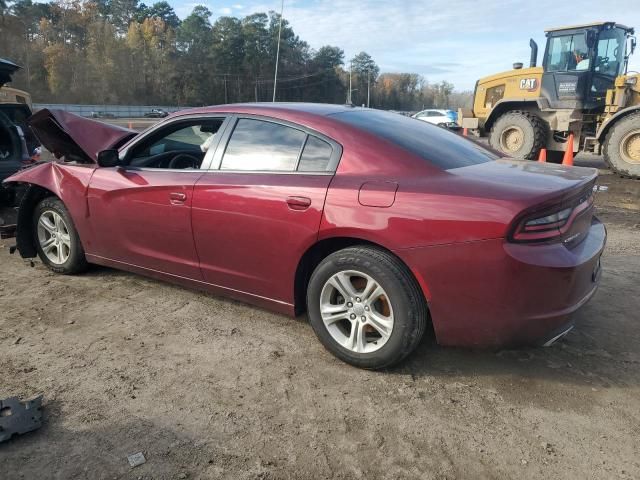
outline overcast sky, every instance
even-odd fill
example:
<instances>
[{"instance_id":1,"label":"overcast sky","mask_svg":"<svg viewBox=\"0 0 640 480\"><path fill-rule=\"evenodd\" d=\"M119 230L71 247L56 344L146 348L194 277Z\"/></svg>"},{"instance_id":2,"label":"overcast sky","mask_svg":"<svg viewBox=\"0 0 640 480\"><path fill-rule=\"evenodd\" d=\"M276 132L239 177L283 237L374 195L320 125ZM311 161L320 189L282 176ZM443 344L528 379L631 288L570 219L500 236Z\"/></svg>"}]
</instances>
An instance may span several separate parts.
<instances>
[{"instance_id":1,"label":"overcast sky","mask_svg":"<svg viewBox=\"0 0 640 480\"><path fill-rule=\"evenodd\" d=\"M368 52L384 72L412 72L421 74L431 81L449 80L458 90L472 89L478 77L512 68L512 63L518 61L528 64L529 56L528 38L533 37L540 45L539 62L543 52L545 40L543 30L547 27L602 21L617 21L640 30L640 9L637 0L487 0L483 1L475 0L285 0L284 17L291 22L295 32L314 49L328 44L343 48L347 60L360 51ZM180 18L187 16L196 5L205 5L214 13L214 17L229 15L240 17L257 12L280 11L280 0L193 1L170 0ZM630 62L630 69L640 70L640 47ZM617 18L613 16L618 12L626 12Z\"/></svg>"}]
</instances>

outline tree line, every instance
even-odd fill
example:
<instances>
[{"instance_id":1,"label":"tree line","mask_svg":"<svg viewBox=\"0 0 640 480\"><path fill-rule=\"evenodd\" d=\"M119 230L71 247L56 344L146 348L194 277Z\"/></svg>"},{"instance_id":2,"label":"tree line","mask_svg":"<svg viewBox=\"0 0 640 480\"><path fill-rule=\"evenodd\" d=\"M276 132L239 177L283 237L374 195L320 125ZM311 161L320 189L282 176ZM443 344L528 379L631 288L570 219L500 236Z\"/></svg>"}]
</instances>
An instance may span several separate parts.
<instances>
[{"instance_id":1,"label":"tree line","mask_svg":"<svg viewBox=\"0 0 640 480\"><path fill-rule=\"evenodd\" d=\"M152 104L194 106L238 102L272 100L280 15L274 12L252 14L241 18L222 16L212 22L212 13L205 6L196 6L188 17L181 21L166 0L149 6L136 0L55 0L48 3L36 3L31 0L0 0L0 55L24 67L14 78L13 86L30 91L35 102L52 103L118 104ZM287 20L283 18L281 36L276 99L280 101L302 101L332 103L343 103L350 98L353 104L366 104L368 100L372 107L399 110L418 110L423 108L464 106L470 102L470 93L457 93L449 82L430 83L420 75L412 73L382 73L372 57L363 51L347 62L342 48L327 45L315 50L296 34Z\"/></svg>"}]
</instances>

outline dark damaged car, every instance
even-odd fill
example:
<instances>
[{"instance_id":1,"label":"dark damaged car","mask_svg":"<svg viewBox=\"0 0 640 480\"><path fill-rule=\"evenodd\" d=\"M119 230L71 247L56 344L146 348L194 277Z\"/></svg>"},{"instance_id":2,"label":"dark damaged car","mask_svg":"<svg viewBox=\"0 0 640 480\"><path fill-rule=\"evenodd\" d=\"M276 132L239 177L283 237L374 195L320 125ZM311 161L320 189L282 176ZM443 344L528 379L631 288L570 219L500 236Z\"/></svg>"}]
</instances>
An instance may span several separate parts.
<instances>
[{"instance_id":1,"label":"dark damaged car","mask_svg":"<svg viewBox=\"0 0 640 480\"><path fill-rule=\"evenodd\" d=\"M11 61L0 58L0 182L31 162L32 153L37 146L37 142L27 127L27 120L31 115L30 99L28 93L4 86L11 81L12 76L20 67ZM0 205L6 205L12 202L15 190L0 186Z\"/></svg>"}]
</instances>

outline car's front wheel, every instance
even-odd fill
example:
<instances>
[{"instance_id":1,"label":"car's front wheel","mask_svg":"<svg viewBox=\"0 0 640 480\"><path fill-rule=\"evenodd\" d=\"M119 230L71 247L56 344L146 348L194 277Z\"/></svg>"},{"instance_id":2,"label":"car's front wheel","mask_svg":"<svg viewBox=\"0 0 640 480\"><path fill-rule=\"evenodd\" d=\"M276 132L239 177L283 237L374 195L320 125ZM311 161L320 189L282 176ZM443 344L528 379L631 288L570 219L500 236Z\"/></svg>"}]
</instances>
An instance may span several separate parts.
<instances>
[{"instance_id":1,"label":"car's front wheel","mask_svg":"<svg viewBox=\"0 0 640 480\"><path fill-rule=\"evenodd\" d=\"M33 218L34 225L33 230L36 247L39 257L48 268L57 273L66 274L78 273L86 269L87 265L85 254L76 229L69 213L62 201L54 197L47 197L36 206Z\"/></svg>"},{"instance_id":2,"label":"car's front wheel","mask_svg":"<svg viewBox=\"0 0 640 480\"><path fill-rule=\"evenodd\" d=\"M321 262L312 274L307 291L307 305L310 323L323 345L337 357L354 366L371 369L388 367L402 360L416 348L425 331L427 320L427 310L424 298L415 280L405 265L393 255L381 249L363 246L346 248L330 255Z\"/></svg>"}]
</instances>

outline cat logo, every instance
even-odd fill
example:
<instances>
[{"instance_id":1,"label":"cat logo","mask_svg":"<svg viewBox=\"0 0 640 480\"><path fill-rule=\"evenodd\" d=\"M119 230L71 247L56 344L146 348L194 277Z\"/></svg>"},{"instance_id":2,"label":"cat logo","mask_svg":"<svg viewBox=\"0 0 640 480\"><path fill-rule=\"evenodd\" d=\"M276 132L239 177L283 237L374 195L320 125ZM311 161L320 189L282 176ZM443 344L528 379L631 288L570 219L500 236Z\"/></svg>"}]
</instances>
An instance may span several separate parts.
<instances>
[{"instance_id":1,"label":"cat logo","mask_svg":"<svg viewBox=\"0 0 640 480\"><path fill-rule=\"evenodd\" d=\"M521 90L534 91L537 89L537 79L535 78L525 78L520 80L520 88Z\"/></svg>"}]
</instances>

